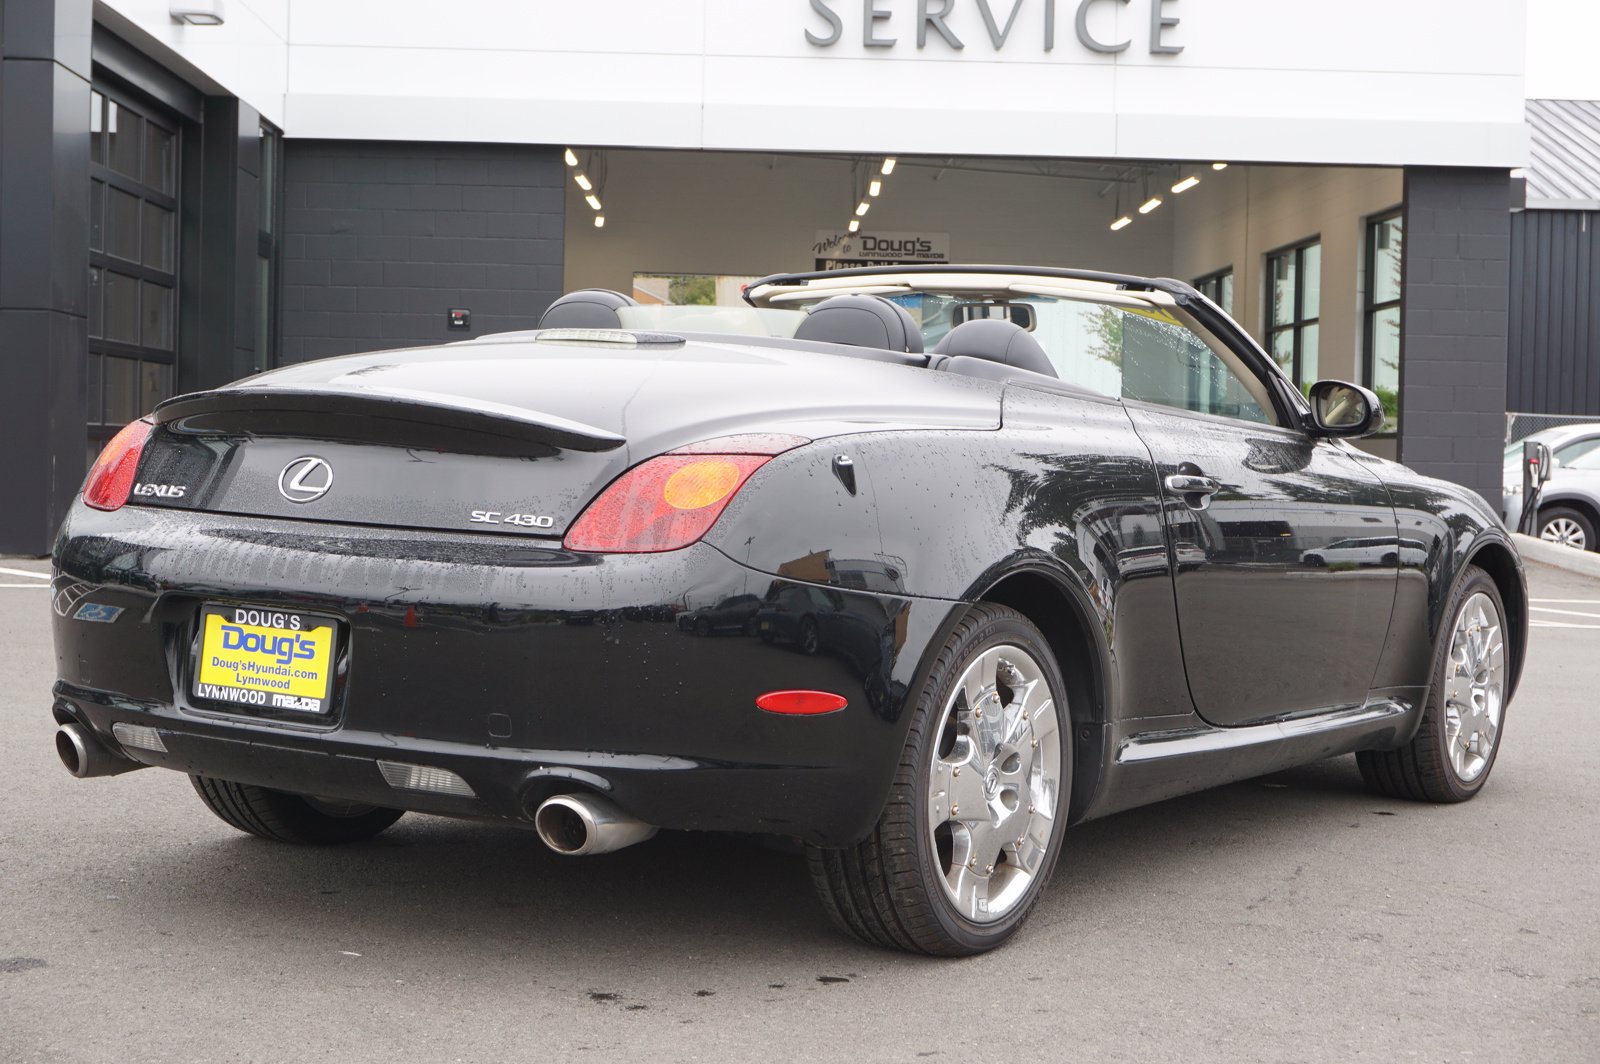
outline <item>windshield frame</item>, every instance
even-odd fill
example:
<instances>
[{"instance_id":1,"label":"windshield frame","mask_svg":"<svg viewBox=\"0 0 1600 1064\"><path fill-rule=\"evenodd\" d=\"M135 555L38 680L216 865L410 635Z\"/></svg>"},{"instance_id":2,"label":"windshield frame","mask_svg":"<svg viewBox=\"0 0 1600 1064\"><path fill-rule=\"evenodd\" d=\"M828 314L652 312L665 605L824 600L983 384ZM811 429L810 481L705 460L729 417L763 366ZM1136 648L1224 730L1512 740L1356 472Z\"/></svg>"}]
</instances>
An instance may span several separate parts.
<instances>
[{"instance_id":1,"label":"windshield frame","mask_svg":"<svg viewBox=\"0 0 1600 1064\"><path fill-rule=\"evenodd\" d=\"M1037 294L1069 298L1131 303L1166 310L1176 307L1186 310L1203 332L1214 337L1266 387L1281 427L1303 432L1313 432L1310 404L1302 392L1245 329L1194 287L1179 280L1067 268L936 263L852 268L843 270L771 275L753 282L744 289L744 300L755 307L770 307L846 294L897 295L919 291L946 294L974 295L983 291L1013 295Z\"/></svg>"}]
</instances>

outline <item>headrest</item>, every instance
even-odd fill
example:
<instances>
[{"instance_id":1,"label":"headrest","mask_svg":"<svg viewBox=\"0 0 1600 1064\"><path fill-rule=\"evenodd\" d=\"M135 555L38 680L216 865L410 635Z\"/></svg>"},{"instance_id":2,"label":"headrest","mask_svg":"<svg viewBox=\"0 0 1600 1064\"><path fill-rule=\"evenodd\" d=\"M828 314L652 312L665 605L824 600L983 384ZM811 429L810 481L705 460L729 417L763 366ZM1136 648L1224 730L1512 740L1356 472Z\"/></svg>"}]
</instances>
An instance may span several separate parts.
<instances>
[{"instance_id":1,"label":"headrest","mask_svg":"<svg viewBox=\"0 0 1600 1064\"><path fill-rule=\"evenodd\" d=\"M880 297L861 295L842 295L829 298L815 305L795 332L795 339L835 343L919 354L924 350L921 332L915 321L905 309Z\"/></svg>"},{"instance_id":2,"label":"headrest","mask_svg":"<svg viewBox=\"0 0 1600 1064\"><path fill-rule=\"evenodd\" d=\"M542 315L538 325L539 329L563 328L617 329L623 326L617 311L620 307L639 305L634 299L614 291L602 289L586 289L564 295L553 302Z\"/></svg>"},{"instance_id":3,"label":"headrest","mask_svg":"<svg viewBox=\"0 0 1600 1064\"><path fill-rule=\"evenodd\" d=\"M998 319L975 319L956 326L937 345L936 352L954 357L972 357L1054 377L1058 374L1044 349L1025 329L1009 321Z\"/></svg>"}]
</instances>

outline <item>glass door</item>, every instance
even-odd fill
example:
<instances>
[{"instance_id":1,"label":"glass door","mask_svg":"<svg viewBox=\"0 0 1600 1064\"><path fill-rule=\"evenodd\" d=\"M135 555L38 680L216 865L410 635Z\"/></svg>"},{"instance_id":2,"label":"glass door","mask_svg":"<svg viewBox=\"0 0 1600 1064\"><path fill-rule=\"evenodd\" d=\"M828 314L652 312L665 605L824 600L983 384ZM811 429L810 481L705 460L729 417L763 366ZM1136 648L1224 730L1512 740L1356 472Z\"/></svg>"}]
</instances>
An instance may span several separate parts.
<instances>
[{"instance_id":1,"label":"glass door","mask_svg":"<svg viewBox=\"0 0 1600 1064\"><path fill-rule=\"evenodd\" d=\"M177 343L178 171L180 128L177 120L132 95L98 84L91 95L91 160L88 397L88 441L91 460L110 435L172 394Z\"/></svg>"}]
</instances>

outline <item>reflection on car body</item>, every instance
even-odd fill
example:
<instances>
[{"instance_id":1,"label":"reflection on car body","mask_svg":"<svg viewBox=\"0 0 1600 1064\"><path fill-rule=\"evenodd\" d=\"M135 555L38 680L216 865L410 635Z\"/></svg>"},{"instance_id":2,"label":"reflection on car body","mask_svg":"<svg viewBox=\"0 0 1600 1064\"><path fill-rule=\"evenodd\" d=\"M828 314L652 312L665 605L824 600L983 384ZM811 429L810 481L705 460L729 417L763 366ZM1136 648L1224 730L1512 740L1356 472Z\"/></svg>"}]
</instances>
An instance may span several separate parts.
<instances>
[{"instance_id":1,"label":"reflection on car body","mask_svg":"<svg viewBox=\"0 0 1600 1064\"><path fill-rule=\"evenodd\" d=\"M1312 566L1392 566L1402 563L1408 567L1420 565L1426 560L1427 548L1419 541L1394 537L1339 540L1318 549L1306 551L1302 556L1303 563Z\"/></svg>"},{"instance_id":2,"label":"reflection on car body","mask_svg":"<svg viewBox=\"0 0 1600 1064\"><path fill-rule=\"evenodd\" d=\"M713 605L677 614L676 622L679 628L706 637L719 632L751 633L751 625L761 601L755 594L741 594L725 598Z\"/></svg>"}]
</instances>

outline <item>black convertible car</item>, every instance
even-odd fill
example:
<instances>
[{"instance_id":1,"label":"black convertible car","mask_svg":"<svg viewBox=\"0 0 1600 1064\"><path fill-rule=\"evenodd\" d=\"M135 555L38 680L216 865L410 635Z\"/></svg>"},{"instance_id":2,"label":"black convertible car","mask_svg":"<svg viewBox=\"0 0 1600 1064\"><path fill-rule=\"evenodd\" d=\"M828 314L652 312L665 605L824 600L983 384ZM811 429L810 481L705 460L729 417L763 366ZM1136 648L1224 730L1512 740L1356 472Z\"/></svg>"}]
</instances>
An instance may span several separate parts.
<instances>
[{"instance_id":1,"label":"black convertible car","mask_svg":"<svg viewBox=\"0 0 1600 1064\"><path fill-rule=\"evenodd\" d=\"M535 331L306 363L165 402L117 435L95 464L54 548L57 751L74 775L96 777L154 765L188 773L205 805L237 829L289 843L345 843L379 833L408 810L527 823L562 854L612 851L667 828L781 835L804 841L822 902L839 926L868 942L938 954L981 952L1007 939L1042 894L1072 822L1352 751L1368 783L1387 796L1457 803L1485 786L1525 653L1527 600L1520 562L1498 517L1476 494L1365 454L1347 441L1381 427L1379 402L1360 386L1321 381L1304 397L1242 329L1192 288L1175 281L1057 269L938 266L769 277L749 287L743 308L660 308L594 289L559 299Z\"/></svg>"}]
</instances>

